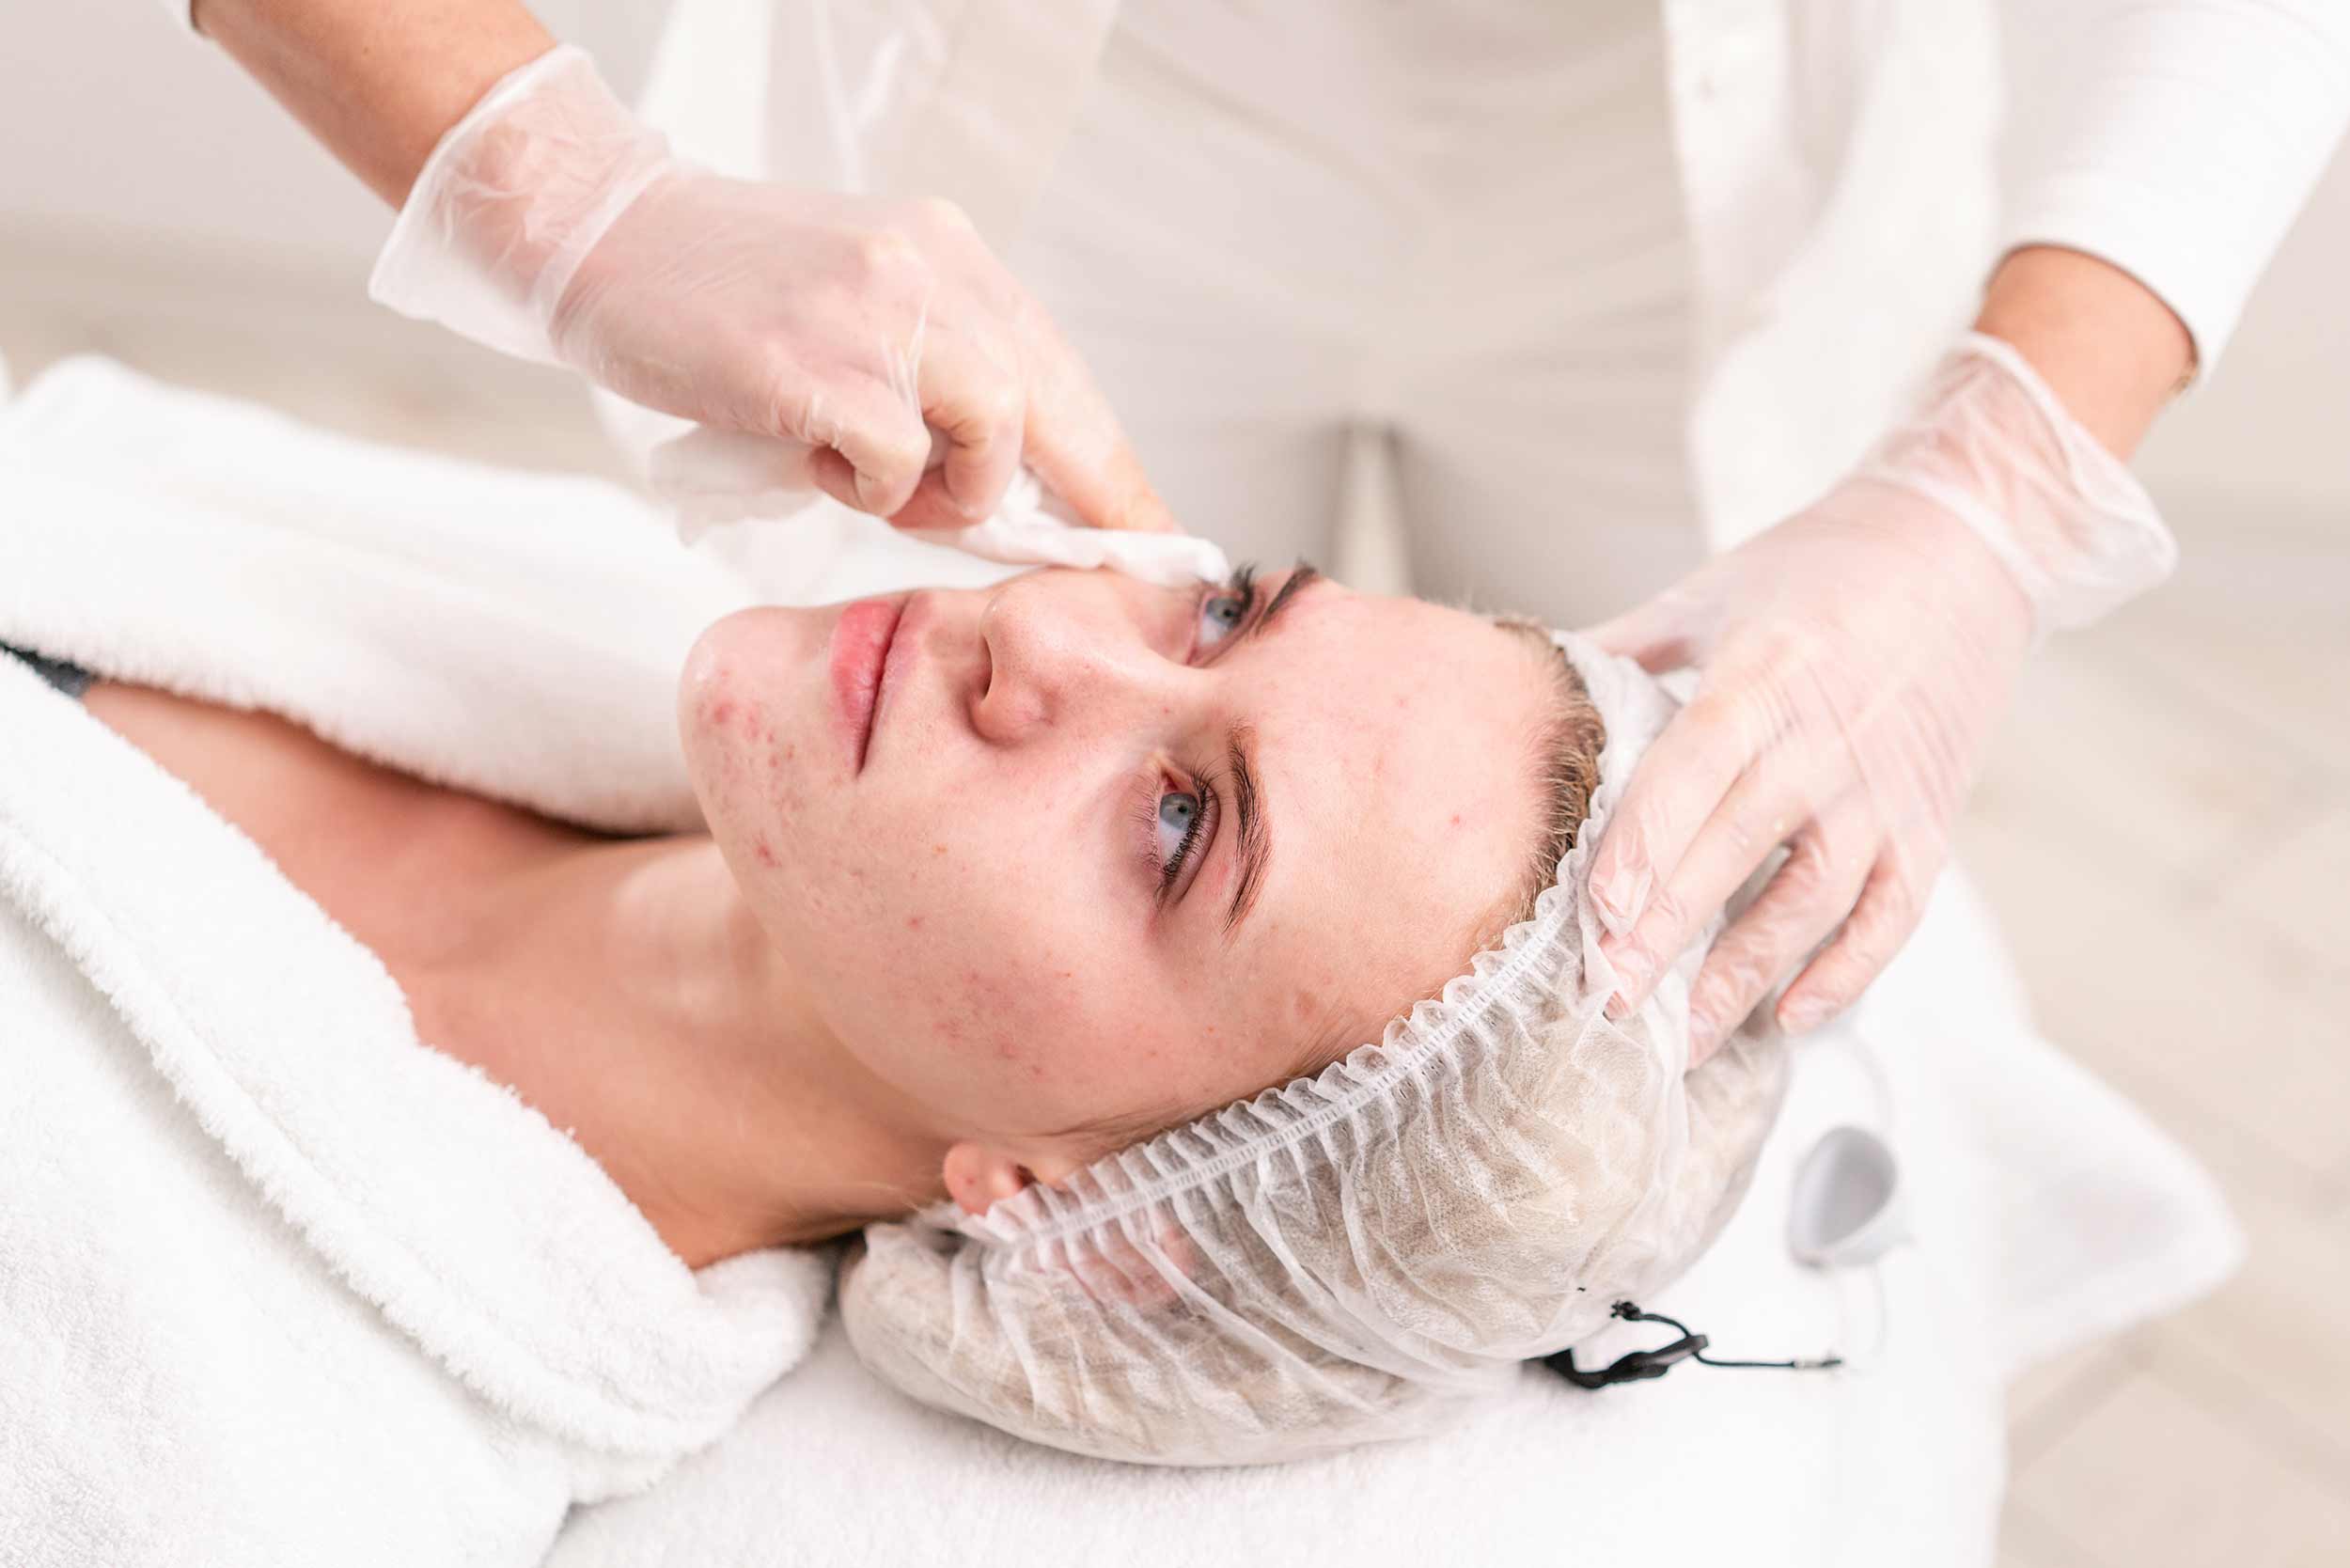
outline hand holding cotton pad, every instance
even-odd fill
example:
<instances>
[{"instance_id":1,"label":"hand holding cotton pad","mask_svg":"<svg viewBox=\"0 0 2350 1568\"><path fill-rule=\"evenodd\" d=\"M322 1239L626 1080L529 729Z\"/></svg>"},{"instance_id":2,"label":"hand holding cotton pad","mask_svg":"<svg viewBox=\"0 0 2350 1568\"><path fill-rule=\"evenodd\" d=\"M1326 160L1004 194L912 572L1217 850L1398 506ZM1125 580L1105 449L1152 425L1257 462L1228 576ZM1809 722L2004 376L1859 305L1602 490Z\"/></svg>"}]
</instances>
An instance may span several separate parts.
<instances>
[{"instance_id":1,"label":"hand holding cotton pad","mask_svg":"<svg viewBox=\"0 0 2350 1568\"><path fill-rule=\"evenodd\" d=\"M959 529L906 529L904 534L986 559L1014 565L1107 568L1164 588L1230 578L1230 561L1213 541L1192 535L1081 527L1025 468L1015 478L995 512L979 524ZM828 501L809 474L813 448L802 443L700 427L652 448L648 474L655 492L673 508L681 539L690 544L715 525L757 520L779 523Z\"/></svg>"}]
</instances>

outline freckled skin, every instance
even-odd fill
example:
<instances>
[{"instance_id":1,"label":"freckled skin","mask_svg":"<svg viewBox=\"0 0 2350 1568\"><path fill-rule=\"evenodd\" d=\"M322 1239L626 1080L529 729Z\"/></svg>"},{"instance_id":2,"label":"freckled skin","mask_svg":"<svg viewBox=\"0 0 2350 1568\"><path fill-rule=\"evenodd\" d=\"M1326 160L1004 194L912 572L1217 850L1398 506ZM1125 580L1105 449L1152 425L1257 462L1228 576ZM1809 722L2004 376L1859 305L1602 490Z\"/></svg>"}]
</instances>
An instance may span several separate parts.
<instances>
[{"instance_id":1,"label":"freckled skin","mask_svg":"<svg viewBox=\"0 0 2350 1568\"><path fill-rule=\"evenodd\" d=\"M1129 1116L1175 1121L1250 1095L1289 1074L1309 1041L1355 1044L1465 966L1472 935L1513 886L1541 823L1532 776L1464 759L1515 758L1549 703L1550 681L1518 638L1462 612L1319 584L1299 594L1274 633L1199 658L1199 596L1100 573L1046 571L977 591L922 595L902 623L914 652L879 709L862 773L840 741L825 662L838 607L748 609L713 625L696 644L680 682L681 736L697 797L753 916L815 990L821 1020L868 1073L949 1137L1028 1152L1093 1155L1064 1130ZM1156 899L1157 793L1222 776L1227 729L1248 729L1275 847L1252 915L1228 936L1233 826L1228 783L1214 842L1163 908Z\"/></svg>"}]
</instances>

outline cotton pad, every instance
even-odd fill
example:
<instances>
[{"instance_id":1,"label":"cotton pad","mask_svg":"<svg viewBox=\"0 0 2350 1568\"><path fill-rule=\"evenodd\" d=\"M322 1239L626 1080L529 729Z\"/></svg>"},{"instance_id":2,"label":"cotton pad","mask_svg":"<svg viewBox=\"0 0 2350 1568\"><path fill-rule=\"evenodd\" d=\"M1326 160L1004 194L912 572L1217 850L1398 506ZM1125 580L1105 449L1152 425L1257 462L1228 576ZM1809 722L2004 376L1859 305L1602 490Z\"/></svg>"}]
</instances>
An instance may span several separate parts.
<instances>
[{"instance_id":1,"label":"cotton pad","mask_svg":"<svg viewBox=\"0 0 2350 1568\"><path fill-rule=\"evenodd\" d=\"M1025 467L1017 475L994 514L976 525L956 529L906 529L903 534L995 562L1016 565L1106 568L1159 587L1228 580L1230 565L1221 549L1203 538L1183 534L1109 530L1081 526ZM746 521L782 522L815 507L838 505L814 485L811 473L812 447L748 433L699 427L652 447L647 474L653 488L673 509L682 540L690 544L713 525Z\"/></svg>"}]
</instances>

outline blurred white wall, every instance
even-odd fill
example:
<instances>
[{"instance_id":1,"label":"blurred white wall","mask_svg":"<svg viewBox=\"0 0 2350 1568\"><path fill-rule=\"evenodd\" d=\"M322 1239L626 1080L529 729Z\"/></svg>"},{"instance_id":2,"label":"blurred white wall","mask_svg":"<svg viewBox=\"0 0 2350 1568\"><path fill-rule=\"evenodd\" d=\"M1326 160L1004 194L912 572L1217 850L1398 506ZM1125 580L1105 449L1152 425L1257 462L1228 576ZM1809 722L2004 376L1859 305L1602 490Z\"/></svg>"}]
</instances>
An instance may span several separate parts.
<instances>
[{"instance_id":1,"label":"blurred white wall","mask_svg":"<svg viewBox=\"0 0 2350 1568\"><path fill-rule=\"evenodd\" d=\"M388 213L221 53L174 22L159 0L75 0L36 6L26 0L0 31L0 224L18 231L35 224L68 225L167 246L186 243L213 254L254 253L360 276L388 226ZM593 49L621 90L633 92L666 8L660 0L533 0L532 8L555 33Z\"/></svg>"},{"instance_id":2,"label":"blurred white wall","mask_svg":"<svg viewBox=\"0 0 2350 1568\"><path fill-rule=\"evenodd\" d=\"M387 213L212 48L176 28L154 0L73 0L16 8L0 55L0 305L11 289L46 290L21 308L94 308L90 302L125 266L150 276L186 267L199 309L214 309L222 274L263 275L309 301L356 300L367 264L388 222ZM2350 519L2350 156L2341 157L2279 259L2217 378L2163 424L2140 462L2151 485L2175 504L2258 503L2274 510ZM622 91L632 91L666 8L656 0L539 0L536 8L557 33L588 46Z\"/></svg>"}]
</instances>

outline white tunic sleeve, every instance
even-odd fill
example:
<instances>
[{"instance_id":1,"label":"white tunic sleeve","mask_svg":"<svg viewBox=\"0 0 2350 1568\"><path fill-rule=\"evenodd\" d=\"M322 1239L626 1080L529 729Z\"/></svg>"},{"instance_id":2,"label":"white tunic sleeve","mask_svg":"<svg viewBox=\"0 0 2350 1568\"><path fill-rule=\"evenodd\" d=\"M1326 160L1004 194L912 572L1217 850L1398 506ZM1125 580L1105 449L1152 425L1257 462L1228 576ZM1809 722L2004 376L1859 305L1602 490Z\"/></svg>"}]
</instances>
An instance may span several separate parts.
<instances>
[{"instance_id":1,"label":"white tunic sleeve","mask_svg":"<svg viewBox=\"0 0 2350 1568\"><path fill-rule=\"evenodd\" d=\"M2250 291L2350 123L2350 7L2340 0L2093 0L2065 7L2015 8L2012 24L2048 32L2022 39L2037 65L2025 72L2014 105L2012 181L2001 232L2002 251L2031 243L2057 244L2096 255L2138 277L2173 309L2191 333L2203 372L2217 360Z\"/></svg>"}]
</instances>

